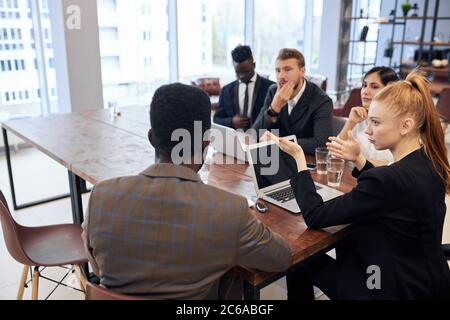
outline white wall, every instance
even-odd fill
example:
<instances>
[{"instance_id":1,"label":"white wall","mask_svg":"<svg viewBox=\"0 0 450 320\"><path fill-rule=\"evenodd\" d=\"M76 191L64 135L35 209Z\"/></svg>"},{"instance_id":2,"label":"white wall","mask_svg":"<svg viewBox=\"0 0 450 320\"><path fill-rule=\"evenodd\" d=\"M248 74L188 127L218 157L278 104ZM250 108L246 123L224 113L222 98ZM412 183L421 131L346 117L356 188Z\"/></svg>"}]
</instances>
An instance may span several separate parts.
<instances>
[{"instance_id":1,"label":"white wall","mask_svg":"<svg viewBox=\"0 0 450 320\"><path fill-rule=\"evenodd\" d=\"M103 100L101 70L98 26L97 9L96 1L90 0L61 0L59 1L49 1L50 16L52 25L53 41L55 60L55 66L58 89L59 112L77 112L89 109L103 108ZM71 6L79 6L81 15L81 28L71 30L66 27L66 22L70 16L67 12L67 8Z\"/></svg>"}]
</instances>

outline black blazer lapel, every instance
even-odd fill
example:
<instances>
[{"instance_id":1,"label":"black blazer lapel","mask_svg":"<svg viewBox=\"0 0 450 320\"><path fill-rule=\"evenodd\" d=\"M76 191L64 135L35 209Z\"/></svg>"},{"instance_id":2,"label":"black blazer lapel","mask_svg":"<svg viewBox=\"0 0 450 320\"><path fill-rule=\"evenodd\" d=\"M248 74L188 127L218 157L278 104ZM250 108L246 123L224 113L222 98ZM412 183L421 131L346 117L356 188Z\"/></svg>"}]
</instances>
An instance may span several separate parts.
<instances>
[{"instance_id":1,"label":"black blazer lapel","mask_svg":"<svg viewBox=\"0 0 450 320\"><path fill-rule=\"evenodd\" d=\"M262 80L261 79L258 75L255 83L255 87L253 91L252 111L252 117L251 115L252 121L256 121L256 120L258 117L261 110L261 108L258 110L255 109L256 102L260 100L259 98L259 94L261 87ZM265 97L263 97L263 99L264 101Z\"/></svg>"},{"instance_id":2,"label":"black blazer lapel","mask_svg":"<svg viewBox=\"0 0 450 320\"><path fill-rule=\"evenodd\" d=\"M239 81L235 81L234 83L234 87L232 91L233 95L235 95L231 98L233 98L233 102L235 115L239 115L240 114L239 101Z\"/></svg>"},{"instance_id":3,"label":"black blazer lapel","mask_svg":"<svg viewBox=\"0 0 450 320\"><path fill-rule=\"evenodd\" d=\"M253 99L251 108L252 112L252 116L257 117L258 115L257 113L256 115L254 114L255 110L255 105L259 97L258 97L261 85L262 80L261 79L258 75L254 87L253 96L252 100Z\"/></svg>"}]
</instances>

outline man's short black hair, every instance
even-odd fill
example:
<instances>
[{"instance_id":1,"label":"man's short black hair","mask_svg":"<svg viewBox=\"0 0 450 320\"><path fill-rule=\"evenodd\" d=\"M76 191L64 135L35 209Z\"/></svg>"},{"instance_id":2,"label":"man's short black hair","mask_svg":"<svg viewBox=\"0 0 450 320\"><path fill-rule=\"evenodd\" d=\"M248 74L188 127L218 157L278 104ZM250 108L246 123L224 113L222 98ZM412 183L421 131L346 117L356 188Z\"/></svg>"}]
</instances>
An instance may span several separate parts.
<instances>
[{"instance_id":1,"label":"man's short black hair","mask_svg":"<svg viewBox=\"0 0 450 320\"><path fill-rule=\"evenodd\" d=\"M178 129L185 129L190 133L191 139L191 154L194 155L194 138L202 139L205 132L211 128L211 106L210 99L204 91L198 88L178 83L166 85L159 88L155 93L152 100L150 108L150 119L152 131L152 142L158 154L162 151L170 157L173 147L180 143L180 141L171 141L173 132ZM202 137L195 137L194 132L194 123L199 120L202 125Z\"/></svg>"},{"instance_id":2,"label":"man's short black hair","mask_svg":"<svg viewBox=\"0 0 450 320\"><path fill-rule=\"evenodd\" d=\"M242 46L243 45L240 45L236 47L236 48L232 50L231 54L234 62L239 63L241 63L245 61L251 59L253 62L253 55L250 47L246 45Z\"/></svg>"}]
</instances>

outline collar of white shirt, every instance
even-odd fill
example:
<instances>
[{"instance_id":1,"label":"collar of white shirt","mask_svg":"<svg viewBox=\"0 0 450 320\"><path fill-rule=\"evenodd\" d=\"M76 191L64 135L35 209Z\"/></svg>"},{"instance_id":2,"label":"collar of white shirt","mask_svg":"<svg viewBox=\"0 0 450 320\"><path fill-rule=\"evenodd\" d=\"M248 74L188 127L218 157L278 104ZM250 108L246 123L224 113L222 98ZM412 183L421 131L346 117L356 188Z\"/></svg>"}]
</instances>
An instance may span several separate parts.
<instances>
[{"instance_id":1,"label":"collar of white shirt","mask_svg":"<svg viewBox=\"0 0 450 320\"><path fill-rule=\"evenodd\" d=\"M297 95L297 96L290 100L289 99L288 106L288 112L290 116L292 112L295 107L301 98L306 89L306 80L304 80L304 83L302 88L298 94Z\"/></svg>"}]
</instances>

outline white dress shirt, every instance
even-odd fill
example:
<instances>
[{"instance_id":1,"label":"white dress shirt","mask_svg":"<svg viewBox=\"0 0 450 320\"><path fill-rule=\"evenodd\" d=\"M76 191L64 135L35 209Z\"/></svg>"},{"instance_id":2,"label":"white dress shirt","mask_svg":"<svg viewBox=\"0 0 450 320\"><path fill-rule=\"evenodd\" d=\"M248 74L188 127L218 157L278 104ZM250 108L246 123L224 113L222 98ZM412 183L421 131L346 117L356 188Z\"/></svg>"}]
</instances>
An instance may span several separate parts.
<instances>
[{"instance_id":1,"label":"white dress shirt","mask_svg":"<svg viewBox=\"0 0 450 320\"><path fill-rule=\"evenodd\" d=\"M255 75L251 78L249 83L248 85L248 89L249 105L247 117L251 118L253 102L253 98L256 80L257 80L257 75L255 72ZM245 96L246 84L241 81L240 80L239 89L239 104L240 114L242 115L244 111L244 104Z\"/></svg>"},{"instance_id":2,"label":"white dress shirt","mask_svg":"<svg viewBox=\"0 0 450 320\"><path fill-rule=\"evenodd\" d=\"M304 92L305 92L306 86L306 80L304 80L304 83L302 88L298 94L292 99L288 101L288 112L289 116L290 116L293 110L301 98Z\"/></svg>"}]
</instances>

